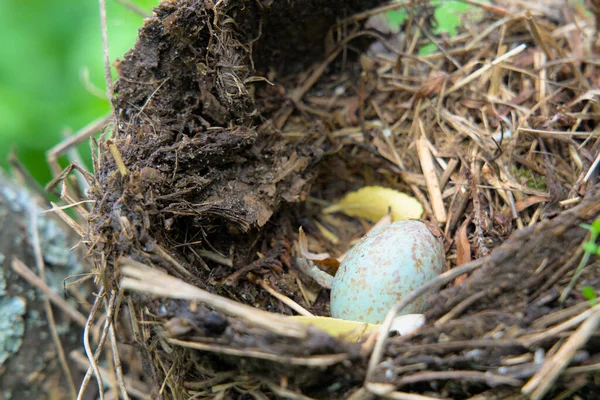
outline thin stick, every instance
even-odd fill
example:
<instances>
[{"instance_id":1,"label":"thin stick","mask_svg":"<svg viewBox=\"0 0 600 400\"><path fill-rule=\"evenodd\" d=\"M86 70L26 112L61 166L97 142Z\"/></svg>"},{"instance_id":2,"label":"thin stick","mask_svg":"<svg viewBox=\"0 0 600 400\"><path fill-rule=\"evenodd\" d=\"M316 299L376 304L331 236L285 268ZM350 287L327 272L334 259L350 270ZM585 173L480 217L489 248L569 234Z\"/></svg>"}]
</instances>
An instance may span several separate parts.
<instances>
[{"instance_id":1,"label":"thin stick","mask_svg":"<svg viewBox=\"0 0 600 400\"><path fill-rule=\"evenodd\" d=\"M488 371L451 370L452 371L423 371L401 377L397 383L396 381L396 386L400 386L422 382L429 382L435 380L455 380L461 382L469 381L476 382L483 382L490 386L507 385L517 387L519 387L523 384L521 380L510 377L492 373Z\"/></svg>"},{"instance_id":2,"label":"thin stick","mask_svg":"<svg viewBox=\"0 0 600 400\"><path fill-rule=\"evenodd\" d=\"M451 310L446 314L438 319L434 324L434 326L440 326L446 323L462 313L469 307L476 302L487 295L486 291L482 291L475 293L464 300L457 305Z\"/></svg>"},{"instance_id":3,"label":"thin stick","mask_svg":"<svg viewBox=\"0 0 600 400\"><path fill-rule=\"evenodd\" d=\"M429 281L415 290L408 296L394 306L388 313L380 329L384 332L389 332L393 321L396 315L409 304L417 298L430 290L441 286L448 283L460 275L476 270L484 265L488 257L484 257L473 261L456 268L450 270ZM389 335L379 335L369 362L367 372L365 379L365 384L370 381L380 360L383 355L384 347Z\"/></svg>"},{"instance_id":4,"label":"thin stick","mask_svg":"<svg viewBox=\"0 0 600 400\"><path fill-rule=\"evenodd\" d=\"M95 176L76 163L71 163L71 164L57 174L57 175L51 182L46 185L46 191L51 191L57 186L62 183L64 187L65 183L64 181L67 177L72 171L74 169L77 171L87 180L88 184L93 185L97 183ZM56 195L63 197L62 193ZM60 190L64 192L64 189Z\"/></svg>"},{"instance_id":5,"label":"thin stick","mask_svg":"<svg viewBox=\"0 0 600 400\"><path fill-rule=\"evenodd\" d=\"M594 161L587 172L584 178L584 182L587 182L590 178L595 169L597 168L600 163L600 152L596 157Z\"/></svg>"},{"instance_id":6,"label":"thin stick","mask_svg":"<svg viewBox=\"0 0 600 400\"><path fill-rule=\"evenodd\" d=\"M79 395L81 396L90 380L92 375L94 366L98 367L97 362L99 358L102 353L103 347L108 335L109 328L112 323L113 315L114 308L115 296L111 296L109 302L107 314L105 315L104 326L98 341L98 345L94 353L94 363L89 366L81 386ZM93 308L90 312L90 316L93 320L94 313L98 310ZM97 299L104 296L104 291L102 287L101 288L100 293ZM89 333L84 330L84 345L85 343L85 339L86 333L89 337ZM90 323L91 328L92 323Z\"/></svg>"},{"instance_id":7,"label":"thin stick","mask_svg":"<svg viewBox=\"0 0 600 400\"><path fill-rule=\"evenodd\" d=\"M133 3L127 0L115 0L133 12L139 15L144 18L147 18L151 16L151 14L145 11Z\"/></svg>"},{"instance_id":8,"label":"thin stick","mask_svg":"<svg viewBox=\"0 0 600 400\"><path fill-rule=\"evenodd\" d=\"M155 245L153 251L157 255L162 258L166 261L171 263L175 268L177 272L181 273L184 276L191 278L193 275L180 263L172 256L159 245Z\"/></svg>"},{"instance_id":9,"label":"thin stick","mask_svg":"<svg viewBox=\"0 0 600 400\"><path fill-rule=\"evenodd\" d=\"M571 329L580 324L584 321L590 318L593 313L593 309L586 309L585 311L578 315L572 318L549 329L547 329L539 333L535 334L528 335L520 337L519 340L523 342L524 346L529 347L548 338L550 338L558 335L561 333Z\"/></svg>"},{"instance_id":10,"label":"thin stick","mask_svg":"<svg viewBox=\"0 0 600 400\"><path fill-rule=\"evenodd\" d=\"M47 298L56 306L60 308L63 312L82 327L85 327L86 323L86 318L72 306L48 287L46 283L41 279L28 267L20 260L15 257L12 261L12 267L15 272L33 286L40 290L44 295Z\"/></svg>"},{"instance_id":11,"label":"thin stick","mask_svg":"<svg viewBox=\"0 0 600 400\"><path fill-rule=\"evenodd\" d=\"M122 266L121 271L123 277L121 281L121 288L171 298L200 301L209 305L216 310L242 319L275 333L288 337L305 338L307 334L307 327L295 322L291 318L257 309L217 295L210 293L185 282L179 279L128 258L124 258L120 260Z\"/></svg>"},{"instance_id":12,"label":"thin stick","mask_svg":"<svg viewBox=\"0 0 600 400\"><path fill-rule=\"evenodd\" d=\"M304 316L313 317L315 316L293 300L287 296L283 294L278 292L272 288L270 286L266 281L262 280L259 283L261 287L266 290L266 291L286 305L291 308L299 314Z\"/></svg>"},{"instance_id":13,"label":"thin stick","mask_svg":"<svg viewBox=\"0 0 600 400\"><path fill-rule=\"evenodd\" d=\"M274 383L267 381L262 381L278 398L282 398L293 400L315 400L315 399L293 391L289 389L274 384Z\"/></svg>"},{"instance_id":14,"label":"thin stick","mask_svg":"<svg viewBox=\"0 0 600 400\"><path fill-rule=\"evenodd\" d=\"M144 400L151 400L150 395L142 391L144 387L144 383L140 381L134 380L126 376L124 379L127 385L128 389L128 393L133 397L138 398ZM84 356L75 350L71 352L69 357L77 364L79 368L83 370L87 370L89 363L88 359ZM108 375L109 373L108 369L99 365L99 369L102 375ZM107 385L112 388L112 382L107 381Z\"/></svg>"},{"instance_id":15,"label":"thin stick","mask_svg":"<svg viewBox=\"0 0 600 400\"><path fill-rule=\"evenodd\" d=\"M58 206L54 202L50 202L52 209L48 211L52 211L82 238L85 237L85 232L81 226L64 211Z\"/></svg>"},{"instance_id":16,"label":"thin stick","mask_svg":"<svg viewBox=\"0 0 600 400\"><path fill-rule=\"evenodd\" d=\"M101 303L100 299L104 294L104 289L102 288L95 300L86 323L83 335L84 348L88 359L90 363L90 365L82 382L77 398L77 400L82 400L86 388L91 376L92 369L98 382L99 397L102 400L104 399L104 391L102 377L98 368L96 355L92 353L89 338L90 328L92 327L95 314ZM96 351L99 354L103 344L102 340Z\"/></svg>"},{"instance_id":17,"label":"thin stick","mask_svg":"<svg viewBox=\"0 0 600 400\"><path fill-rule=\"evenodd\" d=\"M600 304L592 307L593 313L571 336L560 348L553 357L545 361L543 365L521 390L523 394L534 400L542 399L551 388L554 383L559 376L566 368L573 358L575 354L590 338L595 333L597 328L600 323Z\"/></svg>"},{"instance_id":18,"label":"thin stick","mask_svg":"<svg viewBox=\"0 0 600 400\"><path fill-rule=\"evenodd\" d=\"M299 357L282 355L264 352L256 350L247 350L223 346L212 343L204 343L180 340L171 338L167 339L169 343L183 347L220 354L225 354L240 357L247 357L272 361L299 366L318 367L324 367L334 365L348 359L349 355L345 353L318 355L305 357Z\"/></svg>"},{"instance_id":19,"label":"thin stick","mask_svg":"<svg viewBox=\"0 0 600 400\"><path fill-rule=\"evenodd\" d=\"M421 167L426 183L430 200L435 218L438 224L446 222L447 216L443 201L438 177L436 173L432 155L427 145L427 140L424 136L421 120L419 119L417 123L420 128L421 136L417 141L417 150Z\"/></svg>"},{"instance_id":20,"label":"thin stick","mask_svg":"<svg viewBox=\"0 0 600 400\"><path fill-rule=\"evenodd\" d=\"M68 365L65 353L56 328L56 324L53 311L48 297L44 295L44 307L48 321L49 329L57 351L59 360L67 381L72 398L75 398L77 393L71 371ZM46 283L45 268L45 264L42 253L38 227L38 219L39 211L36 205L32 204L29 209L30 225L30 230L32 237L32 245L39 276L42 281Z\"/></svg>"},{"instance_id":21,"label":"thin stick","mask_svg":"<svg viewBox=\"0 0 600 400\"><path fill-rule=\"evenodd\" d=\"M108 45L107 25L106 4L105 0L99 0L100 12L100 18L102 35L104 62L105 76L107 88L107 97L111 106L111 109L114 114L114 109L112 104L113 94L113 90L111 73L110 66L110 61Z\"/></svg>"},{"instance_id":22,"label":"thin stick","mask_svg":"<svg viewBox=\"0 0 600 400\"><path fill-rule=\"evenodd\" d=\"M118 384L123 400L129 400L128 392L125 384L123 375L121 362L115 333L114 324L111 323L109 327L109 339L110 339L114 365ZM111 297L116 297L113 289ZM108 309L109 305L105 304Z\"/></svg>"},{"instance_id":23,"label":"thin stick","mask_svg":"<svg viewBox=\"0 0 600 400\"><path fill-rule=\"evenodd\" d=\"M356 14L344 19L338 23L338 26L344 24L361 21L366 19L374 15L380 14L391 11L396 9L405 7L413 3L411 1L407 1L403 2L395 2L387 5L372 9Z\"/></svg>"},{"instance_id":24,"label":"thin stick","mask_svg":"<svg viewBox=\"0 0 600 400\"><path fill-rule=\"evenodd\" d=\"M472 81L482 75L494 66L506 60L519 54L526 49L527 45L525 44L521 44L512 50L497 58L496 59L480 68L456 83L446 92L447 95L452 93L457 90L458 90Z\"/></svg>"},{"instance_id":25,"label":"thin stick","mask_svg":"<svg viewBox=\"0 0 600 400\"><path fill-rule=\"evenodd\" d=\"M60 175L61 169L57 161L57 159L73 147L88 139L93 135L98 132L111 123L112 115L108 114L90 123L78 131L76 134L65 139L46 152L46 159L52 171L55 178Z\"/></svg>"},{"instance_id":26,"label":"thin stick","mask_svg":"<svg viewBox=\"0 0 600 400\"><path fill-rule=\"evenodd\" d=\"M421 395L420 394L401 392L395 391L396 386L391 384L379 383L368 383L365 387L366 390L371 393L384 398L398 400L440 400L440 398Z\"/></svg>"},{"instance_id":27,"label":"thin stick","mask_svg":"<svg viewBox=\"0 0 600 400\"><path fill-rule=\"evenodd\" d=\"M123 177L127 176L129 172L116 145L115 145L114 141L109 139L106 142L111 153L112 154L118 169L120 173Z\"/></svg>"}]
</instances>

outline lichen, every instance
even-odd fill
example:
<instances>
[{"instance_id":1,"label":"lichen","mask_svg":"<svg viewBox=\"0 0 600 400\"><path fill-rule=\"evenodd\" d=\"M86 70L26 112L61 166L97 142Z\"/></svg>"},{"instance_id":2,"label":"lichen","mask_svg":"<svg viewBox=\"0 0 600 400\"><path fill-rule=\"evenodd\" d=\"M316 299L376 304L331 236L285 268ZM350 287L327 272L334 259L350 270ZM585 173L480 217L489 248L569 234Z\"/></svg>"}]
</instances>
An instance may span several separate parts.
<instances>
[{"instance_id":1,"label":"lichen","mask_svg":"<svg viewBox=\"0 0 600 400\"><path fill-rule=\"evenodd\" d=\"M10 268L10 260L15 256L20 258L32 268L36 267L32 254L35 230L37 230L40 248L45 264L45 277L47 285L54 291L62 295L64 279L71 275L79 274L84 270L77 252L71 250L73 243L66 227L59 222L52 213L42 214L43 209L29 191L12 184L4 175L0 169L0 177L3 182L0 186L0 231L5 233L0 254L0 377L3 373L2 367L12 356L17 357L19 350L31 345L27 340L27 332L36 332L36 338L46 342L48 337L46 316L40 312L40 293L17 276ZM7 368L31 368L32 365L37 364L30 372L41 370L45 361L42 355L39 359L29 360L27 365L20 363ZM57 329L62 336L68 333L71 328L68 322L57 321ZM0 398L4 398L1 392ZM16 222L18 227L13 226Z\"/></svg>"},{"instance_id":2,"label":"lichen","mask_svg":"<svg viewBox=\"0 0 600 400\"><path fill-rule=\"evenodd\" d=\"M54 265L65 266L69 264L69 253L68 238L64 229L55 221L51 219L44 213L37 218L37 226L40 242L40 246L43 250L43 257L45 262ZM30 230L29 235L31 240L33 232ZM38 212L42 210L35 210Z\"/></svg>"},{"instance_id":3,"label":"lichen","mask_svg":"<svg viewBox=\"0 0 600 400\"><path fill-rule=\"evenodd\" d=\"M4 255L0 252L0 298L6 294L6 279L5 279L2 267L4 259Z\"/></svg>"},{"instance_id":4,"label":"lichen","mask_svg":"<svg viewBox=\"0 0 600 400\"><path fill-rule=\"evenodd\" d=\"M47 285L58 293L62 292L63 279L67 276L82 272L82 268L78 255L71 251L72 243L69 239L67 231L55 220L51 214L41 214L43 209L36 204L30 193L26 190L5 185L0 188L0 197L5 198L9 209L15 213L23 214L28 217L24 224L27 228L27 239L33 244L33 226L30 222L31 215L37 215L37 227L40 246L44 261L47 265L46 274ZM14 247L22 247L24 238L20 236L14 236ZM2 279L0 276L0 295L2 295L1 288ZM1 266L5 256L1 256L0 261Z\"/></svg>"},{"instance_id":5,"label":"lichen","mask_svg":"<svg viewBox=\"0 0 600 400\"><path fill-rule=\"evenodd\" d=\"M16 296L2 296L0 299L0 310L3 310L0 314L0 365L1 367L8 358L19 350L22 344L22 339L25 327L23 317L26 311L26 302L24 298Z\"/></svg>"}]
</instances>

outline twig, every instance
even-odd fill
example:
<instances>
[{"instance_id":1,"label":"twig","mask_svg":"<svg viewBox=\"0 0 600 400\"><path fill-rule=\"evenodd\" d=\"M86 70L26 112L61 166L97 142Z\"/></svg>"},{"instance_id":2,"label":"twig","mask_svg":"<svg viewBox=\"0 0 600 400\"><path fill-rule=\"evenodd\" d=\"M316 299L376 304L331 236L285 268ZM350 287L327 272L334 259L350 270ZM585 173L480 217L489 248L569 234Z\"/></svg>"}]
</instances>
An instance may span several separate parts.
<instances>
[{"instance_id":1,"label":"twig","mask_svg":"<svg viewBox=\"0 0 600 400\"><path fill-rule=\"evenodd\" d=\"M584 321L588 319L593 313L593 309L589 309L576 316L564 322L549 329L547 329L542 332L535 334L520 337L519 340L523 341L524 345L527 347L529 347L548 338L553 337L580 324Z\"/></svg>"},{"instance_id":2,"label":"twig","mask_svg":"<svg viewBox=\"0 0 600 400\"><path fill-rule=\"evenodd\" d=\"M429 281L415 290L408 296L394 306L388 313L381 327L382 332L389 332L393 321L396 315L409 304L420 296L432 289L439 287L451 281L455 278L463 274L471 272L483 266L488 257L475 260L471 262L450 270ZM380 360L383 355L384 348L388 335L379 335L369 362L365 380L365 384L370 381Z\"/></svg>"},{"instance_id":3,"label":"twig","mask_svg":"<svg viewBox=\"0 0 600 400\"><path fill-rule=\"evenodd\" d=\"M56 175L56 176L51 182L46 185L46 191L52 191L59 183L63 183L67 177L72 171L74 169L76 170L87 180L88 184L93 185L97 183L95 176L76 163L71 163L70 165ZM64 192L64 188L62 191ZM62 196L62 192L60 195Z\"/></svg>"},{"instance_id":4,"label":"twig","mask_svg":"<svg viewBox=\"0 0 600 400\"><path fill-rule=\"evenodd\" d=\"M107 88L107 97L113 113L114 115L114 108L112 103L113 95L113 90L111 73L110 66L110 61L108 45L107 25L106 4L106 0L99 0L100 12L100 17L102 37L104 60L104 69Z\"/></svg>"},{"instance_id":5,"label":"twig","mask_svg":"<svg viewBox=\"0 0 600 400\"><path fill-rule=\"evenodd\" d=\"M157 255L173 265L176 271L189 278L193 275L180 263L172 256L160 246L158 244L154 246L153 252Z\"/></svg>"},{"instance_id":6,"label":"twig","mask_svg":"<svg viewBox=\"0 0 600 400\"><path fill-rule=\"evenodd\" d=\"M287 296L284 295L271 288L267 281L261 280L259 283L261 287L271 294L271 295L279 300L286 305L291 308L299 314L305 316L314 317L314 315L297 303Z\"/></svg>"},{"instance_id":7,"label":"twig","mask_svg":"<svg viewBox=\"0 0 600 400\"><path fill-rule=\"evenodd\" d=\"M277 397L282 399L299 400L314 400L313 398L303 395L300 393L295 392L273 383L269 381L262 381Z\"/></svg>"},{"instance_id":8,"label":"twig","mask_svg":"<svg viewBox=\"0 0 600 400\"><path fill-rule=\"evenodd\" d=\"M52 211L82 238L85 237L85 232L81 226L64 211L61 207L57 206L54 202L49 202L52 206L51 211Z\"/></svg>"},{"instance_id":9,"label":"twig","mask_svg":"<svg viewBox=\"0 0 600 400\"><path fill-rule=\"evenodd\" d=\"M159 396L163 396L164 391L167 385L173 374L174 369L176 365L176 363L173 363L173 364L169 369L165 375L165 376L159 390Z\"/></svg>"},{"instance_id":10,"label":"twig","mask_svg":"<svg viewBox=\"0 0 600 400\"><path fill-rule=\"evenodd\" d=\"M517 387L519 387L523 384L521 380L506 376L490 373L489 371L483 372L479 371L457 370L450 371L429 371L419 372L402 377L397 381L395 383L397 387L410 384L422 382L427 382L435 380L457 380L461 382L469 381L482 382L486 383L488 386L507 385Z\"/></svg>"},{"instance_id":11,"label":"twig","mask_svg":"<svg viewBox=\"0 0 600 400\"><path fill-rule=\"evenodd\" d=\"M56 324L53 311L48 297L44 295L44 306L48 322L49 329L57 351L59 360L64 373L73 399L76 397L77 393L71 371L68 365L65 353L57 331ZM45 267L45 263L43 258L39 235L38 220L39 210L34 202L29 208L29 220L30 224L29 228L32 238L32 246L40 280L45 283L46 282Z\"/></svg>"},{"instance_id":12,"label":"twig","mask_svg":"<svg viewBox=\"0 0 600 400\"><path fill-rule=\"evenodd\" d=\"M114 324L112 322L109 326L109 338L111 343L111 347L116 376L117 376L117 380L122 397L125 400L129 400L128 392L125 383L123 375L120 357L116 339ZM105 306L108 310L110 304L106 304L106 299L104 299L105 303ZM114 290L111 294L111 297L115 297Z\"/></svg>"},{"instance_id":13,"label":"twig","mask_svg":"<svg viewBox=\"0 0 600 400\"><path fill-rule=\"evenodd\" d=\"M595 372L600 371L600 363L596 363L594 364L584 365L580 366L576 366L567 368L564 372L564 376L565 374L567 376L576 374L583 373Z\"/></svg>"},{"instance_id":14,"label":"twig","mask_svg":"<svg viewBox=\"0 0 600 400\"><path fill-rule=\"evenodd\" d=\"M585 182L587 182L590 178L592 175L592 174L598 166L600 162L600 154L599 152L594 161L587 172L583 180Z\"/></svg>"},{"instance_id":15,"label":"twig","mask_svg":"<svg viewBox=\"0 0 600 400\"><path fill-rule=\"evenodd\" d=\"M79 396L83 394L93 372L99 371L97 361L102 353L103 347L108 335L109 328L112 323L114 307L115 297L114 295L109 299L108 309L105 317L104 326L98 341L98 345L93 356L93 361L87 371L81 386ZM92 320L97 310L92 307L88 321ZM89 344L89 328L88 331L84 330L84 348L85 344L86 336L88 336L88 346ZM97 300L105 295L102 286L101 288ZM100 305L99 301L94 303ZM90 328L93 323L90 322ZM78 396L77 400L81 400Z\"/></svg>"},{"instance_id":16,"label":"twig","mask_svg":"<svg viewBox=\"0 0 600 400\"><path fill-rule=\"evenodd\" d=\"M115 0L133 12L143 17L143 18L147 18L151 16L151 14L142 9L133 3L127 0Z\"/></svg>"},{"instance_id":17,"label":"twig","mask_svg":"<svg viewBox=\"0 0 600 400\"><path fill-rule=\"evenodd\" d=\"M476 293L475 293L455 306L453 309L443 316L438 319L434 324L434 326L440 326L446 323L462 313L469 307L476 302L487 295L486 291L481 291Z\"/></svg>"},{"instance_id":18,"label":"twig","mask_svg":"<svg viewBox=\"0 0 600 400\"><path fill-rule=\"evenodd\" d=\"M20 260L15 257L12 262L12 267L15 272L24 279L42 292L46 298L48 298L53 304L61 309L65 314L82 327L85 327L86 323L86 318L72 306L48 287L46 283L42 280Z\"/></svg>"},{"instance_id":19,"label":"twig","mask_svg":"<svg viewBox=\"0 0 600 400\"><path fill-rule=\"evenodd\" d=\"M522 44L499 57L475 71L458 82L453 85L446 93L447 95L454 92L458 90L483 74L496 65L506 60L519 54L526 49L527 45L526 44Z\"/></svg>"},{"instance_id":20,"label":"twig","mask_svg":"<svg viewBox=\"0 0 600 400\"><path fill-rule=\"evenodd\" d=\"M396 385L381 383L372 382L365 385L365 389L369 392L381 397L389 399L398 400L440 400L440 397L432 397L418 394L395 391Z\"/></svg>"},{"instance_id":21,"label":"twig","mask_svg":"<svg viewBox=\"0 0 600 400\"><path fill-rule=\"evenodd\" d=\"M576 138L585 139L591 137L599 137L600 133L593 131L589 132L583 131L565 131L555 130L557 131L526 128L520 127L519 130L521 132L538 135L539 136L564 141L568 143L573 143L571 139Z\"/></svg>"},{"instance_id":22,"label":"twig","mask_svg":"<svg viewBox=\"0 0 600 400\"><path fill-rule=\"evenodd\" d=\"M129 377L125 376L124 379L128 389L128 393L133 397L144 400L151 400L151 396L148 394L143 392L144 383L140 381L135 381ZM70 353L69 357L82 369L85 371L89 366L89 360L84 356L75 350ZM103 376L108 375L110 372L105 367L99 366L99 370ZM109 381L107 381L108 386L113 384Z\"/></svg>"},{"instance_id":23,"label":"twig","mask_svg":"<svg viewBox=\"0 0 600 400\"><path fill-rule=\"evenodd\" d=\"M121 154L113 140L110 139L106 141L106 145L108 146L109 150L113 157L117 166L118 170L120 173L122 177L126 177L128 175L129 171L122 158Z\"/></svg>"},{"instance_id":24,"label":"twig","mask_svg":"<svg viewBox=\"0 0 600 400\"><path fill-rule=\"evenodd\" d=\"M553 384L559 376L566 368L573 358L575 354L589 339L595 333L600 321L600 304L592 308L593 312L589 317L571 336L560 348L553 357L545 361L540 369L523 387L521 391L524 395L529 396L533 400L537 400L542 399L551 388Z\"/></svg>"},{"instance_id":25,"label":"twig","mask_svg":"<svg viewBox=\"0 0 600 400\"><path fill-rule=\"evenodd\" d=\"M208 292L184 282L179 279L161 272L128 258L120 259L122 267L121 272L124 277L121 281L121 288L172 298L199 301L209 305L217 310L242 319L278 334L289 337L305 338L307 334L307 327L297 323L287 317L257 309Z\"/></svg>"},{"instance_id":26,"label":"twig","mask_svg":"<svg viewBox=\"0 0 600 400\"><path fill-rule=\"evenodd\" d=\"M305 94L318 80L325 71L329 64L334 61L343 49L343 45L338 45L336 49L324 60L304 82L301 87L294 90L291 96L291 101L295 104L299 103ZM293 111L293 107L289 107L285 109L284 108L282 113L275 122L275 126L279 129L281 129Z\"/></svg>"},{"instance_id":27,"label":"twig","mask_svg":"<svg viewBox=\"0 0 600 400\"><path fill-rule=\"evenodd\" d=\"M337 364L346 360L351 356L346 353L323 355L319 355L307 357L300 357L288 356L264 352L256 350L247 350L223 346L211 343L204 343L178 340L178 339L169 338L167 341L172 344L193 349L221 354L225 354L240 357L247 357L271 361L299 366L316 367L325 367Z\"/></svg>"},{"instance_id":28,"label":"twig","mask_svg":"<svg viewBox=\"0 0 600 400\"><path fill-rule=\"evenodd\" d=\"M421 166L426 183L435 218L438 224L446 222L447 217L440 188L438 176L437 176L431 153L427 145L427 140L424 136L424 132L421 121L419 118L416 122L419 127L420 137L417 141L417 150Z\"/></svg>"},{"instance_id":29,"label":"twig","mask_svg":"<svg viewBox=\"0 0 600 400\"><path fill-rule=\"evenodd\" d=\"M405 1L403 2L396 2L376 8L358 13L351 16L339 22L338 25L346 24L352 22L356 22L367 19L369 17L405 7L413 3L412 1Z\"/></svg>"},{"instance_id":30,"label":"twig","mask_svg":"<svg viewBox=\"0 0 600 400\"><path fill-rule=\"evenodd\" d=\"M46 159L52 171L55 178L60 174L61 168L57 161L59 157L66 153L70 149L90 138L91 136L105 128L112 120L112 114L108 114L90 123L81 129L74 135L70 136L59 143L46 152Z\"/></svg>"},{"instance_id":31,"label":"twig","mask_svg":"<svg viewBox=\"0 0 600 400\"><path fill-rule=\"evenodd\" d=\"M590 308L590 303L586 300L568 308L562 309L557 311L550 314L547 314L531 322L531 327L535 329L542 329L571 317L579 314Z\"/></svg>"},{"instance_id":32,"label":"twig","mask_svg":"<svg viewBox=\"0 0 600 400\"><path fill-rule=\"evenodd\" d=\"M97 359L103 344L102 340L97 349L97 355L92 353L89 338L90 329L92 325L95 314L101 303L101 298L104 294L104 289L101 288L100 292L96 298L91 310L84 329L83 337L84 347L90 365L82 382L77 398L77 400L82 400L85 390L90 379L92 370L95 375L97 380L100 400L104 400L104 391L102 377L98 368Z\"/></svg>"}]
</instances>

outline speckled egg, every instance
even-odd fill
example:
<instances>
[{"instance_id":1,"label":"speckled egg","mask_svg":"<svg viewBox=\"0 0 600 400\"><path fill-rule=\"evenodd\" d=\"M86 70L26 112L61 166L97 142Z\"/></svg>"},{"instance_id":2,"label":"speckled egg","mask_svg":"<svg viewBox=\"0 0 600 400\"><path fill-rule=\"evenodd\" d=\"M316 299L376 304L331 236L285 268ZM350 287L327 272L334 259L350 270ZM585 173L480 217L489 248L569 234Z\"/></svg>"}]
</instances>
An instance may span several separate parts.
<instances>
[{"instance_id":1,"label":"speckled egg","mask_svg":"<svg viewBox=\"0 0 600 400\"><path fill-rule=\"evenodd\" d=\"M421 285L443 272L445 256L442 241L434 236L423 222L412 220L403 220L382 227L371 232L352 248L343 261L334 278L331 293L331 316L335 318L373 323L382 323L387 313L392 306ZM422 313L427 309L426 296L432 293L427 293L413 302L403 310L401 314Z\"/></svg>"}]
</instances>

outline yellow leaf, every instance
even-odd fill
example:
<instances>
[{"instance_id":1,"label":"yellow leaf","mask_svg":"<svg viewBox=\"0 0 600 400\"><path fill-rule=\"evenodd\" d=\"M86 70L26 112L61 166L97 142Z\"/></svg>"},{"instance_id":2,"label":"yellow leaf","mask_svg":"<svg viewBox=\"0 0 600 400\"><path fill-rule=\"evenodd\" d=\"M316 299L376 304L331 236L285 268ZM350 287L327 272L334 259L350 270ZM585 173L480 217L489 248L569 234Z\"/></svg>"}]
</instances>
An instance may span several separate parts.
<instances>
[{"instance_id":1,"label":"yellow leaf","mask_svg":"<svg viewBox=\"0 0 600 400\"><path fill-rule=\"evenodd\" d=\"M313 326L324 331L330 335L351 342L356 342L361 339L365 339L375 330L380 329L381 325L377 324L370 324L365 322L351 321L327 317L289 316L294 320L303 324ZM395 332L401 335L407 335L413 333L425 324L425 316L422 314L405 314L394 317L390 328L390 332Z\"/></svg>"},{"instance_id":2,"label":"yellow leaf","mask_svg":"<svg viewBox=\"0 0 600 400\"><path fill-rule=\"evenodd\" d=\"M406 194L393 189L376 186L367 186L357 191L346 194L338 203L326 208L324 213L342 212L349 216L360 217L373 221L377 221L386 215L391 208L392 221L407 219L419 219L423 213L423 208L418 200Z\"/></svg>"},{"instance_id":3,"label":"yellow leaf","mask_svg":"<svg viewBox=\"0 0 600 400\"><path fill-rule=\"evenodd\" d=\"M351 321L327 317L290 316L295 320L300 323L316 327L324 331L332 336L338 337L344 340L354 342L367 337L369 333L379 328L379 325L376 325L363 322Z\"/></svg>"}]
</instances>

